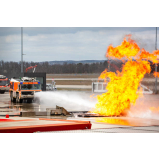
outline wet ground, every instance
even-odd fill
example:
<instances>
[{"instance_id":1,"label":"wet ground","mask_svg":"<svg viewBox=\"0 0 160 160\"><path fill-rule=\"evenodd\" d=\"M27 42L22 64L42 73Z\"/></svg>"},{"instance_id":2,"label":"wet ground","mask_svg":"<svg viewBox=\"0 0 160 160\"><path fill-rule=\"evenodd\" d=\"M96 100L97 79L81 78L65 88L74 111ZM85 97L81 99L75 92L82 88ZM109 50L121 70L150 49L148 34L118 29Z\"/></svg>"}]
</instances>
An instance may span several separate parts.
<instances>
[{"instance_id":1,"label":"wet ground","mask_svg":"<svg viewBox=\"0 0 160 160\"><path fill-rule=\"evenodd\" d=\"M11 102L10 99L9 94L7 91L5 94L1 94L0 97L0 115L4 115L8 114L12 116L17 115L19 115L21 111L38 111L39 107L39 104L37 103L27 103L27 101L22 102L24 103L19 103Z\"/></svg>"},{"instance_id":2,"label":"wet ground","mask_svg":"<svg viewBox=\"0 0 160 160\"><path fill-rule=\"evenodd\" d=\"M126 117L78 117L75 113L73 117L69 116L35 116L31 118L52 118L63 119L76 120L91 121L93 131L97 132L98 128L98 132L102 132L107 133L111 132L122 133L126 132L133 133L159 133L159 95L146 95L142 98L139 98L135 107L131 107L130 111ZM32 103L28 103L25 101L22 103L12 103L10 100L9 93L7 92L4 94L0 94L0 118L4 118L6 114L9 114L11 118L12 117L19 117L21 111L43 111L47 109L45 108L50 108L54 106L51 104L52 101L46 100L48 103L39 104L34 102ZM70 105L70 107L65 107L67 109L74 111L81 110L82 112L83 108L79 107L77 110L76 105L73 109L74 102L71 106L71 100L69 104L68 102L68 106ZM78 94L84 97L87 95L89 96L92 93L86 93L80 92L82 93ZM53 105L54 103L54 105L60 101L64 101L62 99L56 102L53 98ZM155 107L156 109L151 111L149 107ZM51 93L45 93L49 95L53 93L49 92ZM94 103L92 101L91 105L95 103L94 99ZM137 106L143 106L141 107L137 108L139 107ZM0 127L1 125L3 123L0 123ZM86 108L84 109L89 109L90 108ZM107 131L107 129L111 129ZM60 91L58 94L61 93ZM85 100L84 103L86 102ZM135 109L138 108L137 110ZM8 124L10 123L9 121Z\"/></svg>"}]
</instances>

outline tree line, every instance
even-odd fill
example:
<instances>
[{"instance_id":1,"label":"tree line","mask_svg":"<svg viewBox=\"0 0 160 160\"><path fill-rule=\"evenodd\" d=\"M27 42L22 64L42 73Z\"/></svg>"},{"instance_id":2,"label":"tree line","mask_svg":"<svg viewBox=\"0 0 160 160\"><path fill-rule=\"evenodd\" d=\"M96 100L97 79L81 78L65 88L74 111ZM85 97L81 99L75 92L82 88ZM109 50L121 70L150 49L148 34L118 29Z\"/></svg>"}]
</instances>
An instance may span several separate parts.
<instances>
[{"instance_id":1,"label":"tree line","mask_svg":"<svg viewBox=\"0 0 160 160\"><path fill-rule=\"evenodd\" d=\"M24 72L26 72L26 68L37 65L35 72L45 72L48 74L64 74L69 73L67 74L74 73L72 74L85 73L100 73L106 69L107 67L108 69L108 61L103 61L105 62L89 63L82 63L74 64L76 63L69 64L66 62L62 64L58 64L50 65L49 62L23 62L23 68ZM0 61L0 74L11 73L17 73L21 72L21 62L11 62L13 61L8 62ZM115 73L116 69L114 66L115 65L119 68L120 72L121 71L123 63L122 61L112 61L110 68L111 71ZM151 63L151 72L152 74L155 70L155 64ZM27 71L29 72L33 72L33 69L31 69ZM157 67L158 73L159 71L159 63ZM113 63L114 65L112 65Z\"/></svg>"}]
</instances>

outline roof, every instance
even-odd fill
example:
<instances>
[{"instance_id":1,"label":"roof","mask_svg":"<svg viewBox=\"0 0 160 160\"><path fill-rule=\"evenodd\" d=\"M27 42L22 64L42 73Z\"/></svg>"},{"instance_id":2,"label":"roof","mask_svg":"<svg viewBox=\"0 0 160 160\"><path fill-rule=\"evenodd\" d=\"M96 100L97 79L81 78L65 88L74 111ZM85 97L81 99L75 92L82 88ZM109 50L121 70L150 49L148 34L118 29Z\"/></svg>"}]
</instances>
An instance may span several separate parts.
<instances>
[{"instance_id":1,"label":"roof","mask_svg":"<svg viewBox=\"0 0 160 160\"><path fill-rule=\"evenodd\" d=\"M28 77L22 77L21 79L19 78L11 78L11 80L9 81L16 82L32 82L30 81L35 82L40 82L34 78Z\"/></svg>"},{"instance_id":2,"label":"roof","mask_svg":"<svg viewBox=\"0 0 160 160\"><path fill-rule=\"evenodd\" d=\"M6 76L2 75L0 75L0 79L6 79Z\"/></svg>"}]
</instances>

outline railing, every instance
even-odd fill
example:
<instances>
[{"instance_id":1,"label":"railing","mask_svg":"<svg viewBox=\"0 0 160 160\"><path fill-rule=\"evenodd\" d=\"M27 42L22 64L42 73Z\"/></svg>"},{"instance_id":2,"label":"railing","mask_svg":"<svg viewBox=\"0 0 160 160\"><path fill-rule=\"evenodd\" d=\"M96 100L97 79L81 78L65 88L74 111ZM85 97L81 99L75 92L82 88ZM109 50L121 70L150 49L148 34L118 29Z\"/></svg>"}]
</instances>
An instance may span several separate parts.
<instances>
[{"instance_id":1,"label":"railing","mask_svg":"<svg viewBox=\"0 0 160 160\"><path fill-rule=\"evenodd\" d=\"M106 87L108 83L102 82L92 82L92 92L98 92L102 93L105 92L103 93L107 92ZM143 88L142 89L143 94L153 94L153 91L147 87L141 84L139 85ZM137 91L137 93L140 93L142 91Z\"/></svg>"},{"instance_id":2,"label":"railing","mask_svg":"<svg viewBox=\"0 0 160 160\"><path fill-rule=\"evenodd\" d=\"M106 87L108 83L100 82L92 82L92 92L107 92Z\"/></svg>"}]
</instances>

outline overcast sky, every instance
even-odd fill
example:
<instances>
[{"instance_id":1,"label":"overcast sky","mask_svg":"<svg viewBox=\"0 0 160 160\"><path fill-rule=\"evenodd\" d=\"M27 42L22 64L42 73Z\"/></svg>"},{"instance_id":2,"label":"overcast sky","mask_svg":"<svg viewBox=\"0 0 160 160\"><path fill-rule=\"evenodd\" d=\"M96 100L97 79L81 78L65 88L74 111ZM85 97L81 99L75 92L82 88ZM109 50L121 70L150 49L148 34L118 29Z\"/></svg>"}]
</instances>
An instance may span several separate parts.
<instances>
[{"instance_id":1,"label":"overcast sky","mask_svg":"<svg viewBox=\"0 0 160 160\"><path fill-rule=\"evenodd\" d=\"M23 27L23 54L24 52L23 60L26 61L34 61L34 62L62 60L105 60L105 54L108 46L111 44L115 47L115 46L120 45L123 40L124 36L128 34L132 34L132 38L136 41L141 48L145 48L146 50L151 52L155 50L156 28L154 27ZM17 62L21 60L21 27L0 27L0 60L9 61L17 61ZM159 27L158 29L158 45L159 43ZM159 50L159 44L158 46Z\"/></svg>"}]
</instances>

